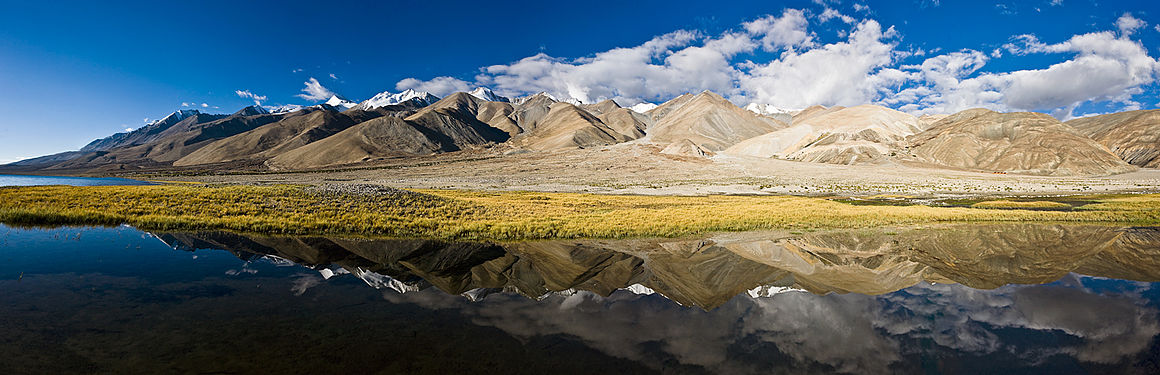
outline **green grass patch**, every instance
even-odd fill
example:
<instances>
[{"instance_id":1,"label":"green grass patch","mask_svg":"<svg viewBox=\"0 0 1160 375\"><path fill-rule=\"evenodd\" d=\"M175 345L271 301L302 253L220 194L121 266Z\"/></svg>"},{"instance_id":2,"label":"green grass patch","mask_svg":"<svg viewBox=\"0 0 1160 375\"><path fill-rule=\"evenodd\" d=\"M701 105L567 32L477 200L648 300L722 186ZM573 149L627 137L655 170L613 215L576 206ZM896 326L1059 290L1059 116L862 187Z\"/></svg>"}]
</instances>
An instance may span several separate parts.
<instances>
[{"instance_id":1,"label":"green grass patch","mask_svg":"<svg viewBox=\"0 0 1160 375\"><path fill-rule=\"evenodd\" d=\"M1091 203L1066 212L1021 209L993 210L962 207L896 206L857 206L820 198L789 196L714 196L690 197L607 195L564 193L513 192L488 192L433 190L377 195L326 193L297 186L214 186L158 185L154 186L101 186L85 187L53 186L0 188L0 222L16 225L110 225L129 224L145 230L228 230L276 234L343 234L372 236L507 240L569 238L675 237L713 232L782 229L796 231L830 228L860 228L941 222L994 222L998 221L1114 223L1134 225L1160 225L1160 195L1091 197Z\"/></svg>"}]
</instances>

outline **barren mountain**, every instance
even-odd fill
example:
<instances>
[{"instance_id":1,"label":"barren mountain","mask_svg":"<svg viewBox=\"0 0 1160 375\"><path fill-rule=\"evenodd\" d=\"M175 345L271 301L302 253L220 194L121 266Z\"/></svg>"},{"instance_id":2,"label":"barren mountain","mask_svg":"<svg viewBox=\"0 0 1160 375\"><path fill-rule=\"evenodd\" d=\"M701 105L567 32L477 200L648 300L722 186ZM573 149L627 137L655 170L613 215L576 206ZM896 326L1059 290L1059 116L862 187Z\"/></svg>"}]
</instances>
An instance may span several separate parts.
<instances>
[{"instance_id":1,"label":"barren mountain","mask_svg":"<svg viewBox=\"0 0 1160 375\"><path fill-rule=\"evenodd\" d=\"M665 117L669 113L684 105L695 96L689 93L686 93L665 102L645 112L645 114L650 116L654 123Z\"/></svg>"},{"instance_id":2,"label":"barren mountain","mask_svg":"<svg viewBox=\"0 0 1160 375\"><path fill-rule=\"evenodd\" d=\"M283 114L264 113L255 115L251 110L243 109L228 117L202 123L197 122L198 116L189 117L147 138L147 142L131 146L121 146L89 154L51 167L51 169L123 168L141 166L165 166L215 141L254 129L263 125L278 121L286 117L299 115L300 111Z\"/></svg>"},{"instance_id":3,"label":"barren mountain","mask_svg":"<svg viewBox=\"0 0 1160 375\"><path fill-rule=\"evenodd\" d=\"M222 139L205 146L174 162L174 166L182 166L217 163L248 159L263 160L333 135L356 124L351 117L331 109L309 108L299 111L304 113L286 118L280 121L264 125L253 130Z\"/></svg>"},{"instance_id":4,"label":"barren mountain","mask_svg":"<svg viewBox=\"0 0 1160 375\"><path fill-rule=\"evenodd\" d=\"M579 107L568 103L553 103L549 109L548 113L541 119L536 127L513 140L513 144L518 147L535 150L554 150L574 148L586 148L614 144L631 140L631 137L620 133L604 124L600 119Z\"/></svg>"},{"instance_id":5,"label":"barren mountain","mask_svg":"<svg viewBox=\"0 0 1160 375\"><path fill-rule=\"evenodd\" d=\"M808 117L787 128L745 140L724 151L728 154L761 157L775 157L793 160L837 164L851 164L883 161L897 150L905 147L906 137L918 133L920 129L918 118L892 109L873 105L861 105Z\"/></svg>"},{"instance_id":6,"label":"barren mountain","mask_svg":"<svg viewBox=\"0 0 1160 375\"><path fill-rule=\"evenodd\" d=\"M639 113L627 108L618 108L596 116L606 125L619 133L629 137L631 139L637 139L644 136L646 129L651 125L651 119L646 115Z\"/></svg>"},{"instance_id":7,"label":"barren mountain","mask_svg":"<svg viewBox=\"0 0 1160 375\"><path fill-rule=\"evenodd\" d=\"M622 107L614 101L609 99L593 104L583 104L579 106L593 115L601 115L613 111Z\"/></svg>"},{"instance_id":8,"label":"barren mountain","mask_svg":"<svg viewBox=\"0 0 1160 375\"><path fill-rule=\"evenodd\" d=\"M846 107L838 106L827 107L819 105L814 105L801 110L794 114L791 122L795 124L813 117L822 115L844 109Z\"/></svg>"},{"instance_id":9,"label":"barren mountain","mask_svg":"<svg viewBox=\"0 0 1160 375\"><path fill-rule=\"evenodd\" d=\"M552 104L558 102L550 96L544 93L540 93L520 100L514 107L514 111L511 117L525 132L534 130L542 118L547 115Z\"/></svg>"},{"instance_id":10,"label":"barren mountain","mask_svg":"<svg viewBox=\"0 0 1160 375\"><path fill-rule=\"evenodd\" d=\"M506 132L509 136L513 137L524 131L512 118L515 109L509 102L493 101L485 101L479 104L476 114L477 119L493 127Z\"/></svg>"},{"instance_id":11,"label":"barren mountain","mask_svg":"<svg viewBox=\"0 0 1160 375\"><path fill-rule=\"evenodd\" d=\"M1133 165L1149 168L1160 168L1160 110L1137 110L1082 118L1071 120L1065 123L1070 126L1108 148L1122 159Z\"/></svg>"},{"instance_id":12,"label":"barren mountain","mask_svg":"<svg viewBox=\"0 0 1160 375\"><path fill-rule=\"evenodd\" d=\"M1048 115L1039 113L999 113L984 109L973 109L957 113L933 124L931 128L909 138L911 155L926 163L964 169L1027 174L1067 176L1074 175L1107 175L1127 172L1135 169L1102 146Z\"/></svg>"},{"instance_id":13,"label":"barren mountain","mask_svg":"<svg viewBox=\"0 0 1160 375\"><path fill-rule=\"evenodd\" d=\"M788 125L770 118L761 116L737 106L715 93L705 91L694 96L682 105L670 110L649 129L647 139L654 143L665 145L676 143L687 139L699 147L712 152L718 152L744 140L784 128ZM666 103L653 111L670 108L670 103Z\"/></svg>"},{"instance_id":14,"label":"barren mountain","mask_svg":"<svg viewBox=\"0 0 1160 375\"><path fill-rule=\"evenodd\" d=\"M451 151L457 149L449 138L425 128L391 116L384 116L361 123L324 139L295 149L274 157L266 163L271 167L277 169L289 169L312 168L365 162L383 158L430 154L441 151Z\"/></svg>"},{"instance_id":15,"label":"barren mountain","mask_svg":"<svg viewBox=\"0 0 1160 375\"><path fill-rule=\"evenodd\" d=\"M509 133L481 121L476 117L479 110L479 106L482 101L466 93L460 92L451 95L425 108L406 118L407 122L426 128L434 132L450 138L456 149L474 145L503 142L510 138Z\"/></svg>"}]
</instances>

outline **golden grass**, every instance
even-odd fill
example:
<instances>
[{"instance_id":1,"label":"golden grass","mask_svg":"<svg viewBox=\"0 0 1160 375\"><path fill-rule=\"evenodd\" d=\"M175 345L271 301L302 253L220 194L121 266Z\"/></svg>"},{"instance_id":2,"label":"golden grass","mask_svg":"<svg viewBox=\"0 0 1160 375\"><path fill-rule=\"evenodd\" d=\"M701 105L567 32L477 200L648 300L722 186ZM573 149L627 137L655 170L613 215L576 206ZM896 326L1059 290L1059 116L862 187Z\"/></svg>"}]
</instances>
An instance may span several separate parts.
<instances>
[{"instance_id":1,"label":"golden grass","mask_svg":"<svg viewBox=\"0 0 1160 375\"><path fill-rule=\"evenodd\" d=\"M972 208L991 209L1068 209L1073 207L1067 203L1047 201L1021 201L999 200L985 201L976 203L971 205Z\"/></svg>"},{"instance_id":2,"label":"golden grass","mask_svg":"<svg viewBox=\"0 0 1160 375\"><path fill-rule=\"evenodd\" d=\"M216 229L285 234L352 234L382 236L501 240L567 238L675 237L708 232L789 229L852 228L940 222L979 222L990 221L1118 223L1137 225L1160 225L1160 194L1096 199L1096 203L1071 211L995 210L917 206L856 206L817 198L786 196L714 196L694 197L601 195L568 193L486 192L431 190L384 196L317 194L295 186L227 186L221 187L164 185L160 186L113 186L75 187L61 186L0 188L0 223L31 225L115 225L125 223L144 229Z\"/></svg>"}]
</instances>

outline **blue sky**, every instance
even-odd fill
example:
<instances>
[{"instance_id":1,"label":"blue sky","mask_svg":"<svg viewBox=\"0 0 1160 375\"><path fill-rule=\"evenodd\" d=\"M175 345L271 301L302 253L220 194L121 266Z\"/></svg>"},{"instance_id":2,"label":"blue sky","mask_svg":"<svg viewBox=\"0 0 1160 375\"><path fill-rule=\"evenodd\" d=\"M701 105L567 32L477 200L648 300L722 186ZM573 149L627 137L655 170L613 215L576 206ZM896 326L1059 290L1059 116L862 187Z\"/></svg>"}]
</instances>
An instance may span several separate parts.
<instances>
[{"instance_id":1,"label":"blue sky","mask_svg":"<svg viewBox=\"0 0 1160 375\"><path fill-rule=\"evenodd\" d=\"M194 107L209 112L232 112L254 101L237 93L244 90L264 98L262 105L315 104L299 96L312 77L326 89L358 102L382 91L416 88L442 94L483 85L510 96L546 91L589 101L611 98L626 105L662 101L683 93L711 89L742 105L753 101L794 109L813 104L838 105L876 103L916 114L950 112L972 107L1047 112L1062 118L1129 109L1153 109L1160 104L1155 81L1160 71L1160 6L1150 1L1033 0L1029 1L879 1L627 2L587 5L570 2L393 2L377 4L358 2L123 2L113 5L91 2L32 2L0 0L0 163L78 148L91 140L143 124L178 109Z\"/></svg>"}]
</instances>

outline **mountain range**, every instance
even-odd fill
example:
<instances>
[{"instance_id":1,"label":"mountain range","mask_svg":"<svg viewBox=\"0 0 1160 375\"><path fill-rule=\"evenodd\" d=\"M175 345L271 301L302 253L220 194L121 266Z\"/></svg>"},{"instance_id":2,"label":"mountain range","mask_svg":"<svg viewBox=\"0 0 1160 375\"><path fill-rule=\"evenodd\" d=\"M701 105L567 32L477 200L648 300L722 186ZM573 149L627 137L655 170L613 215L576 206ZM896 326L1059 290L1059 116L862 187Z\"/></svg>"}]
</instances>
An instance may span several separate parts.
<instances>
[{"instance_id":1,"label":"mountain range","mask_svg":"<svg viewBox=\"0 0 1160 375\"><path fill-rule=\"evenodd\" d=\"M978 108L953 114L916 116L880 106L784 108L753 103L743 108L712 92L689 93L660 104L643 103L627 108L611 100L587 104L542 93L515 99L503 98L485 87L440 98L422 91L383 92L359 103L335 95L319 106L268 108L249 106L227 116L184 109L133 131L98 139L77 150L20 161L3 167L10 170L92 172L151 170L174 168L291 170L343 167L391 159L457 152L563 152L576 149L605 148L630 142L653 145L660 154L719 160L774 158L815 163L844 164L900 164L973 171L1060 176L1107 175L1160 166L1160 111L1134 111L1062 121L1040 113L1000 113Z\"/></svg>"}]
</instances>

